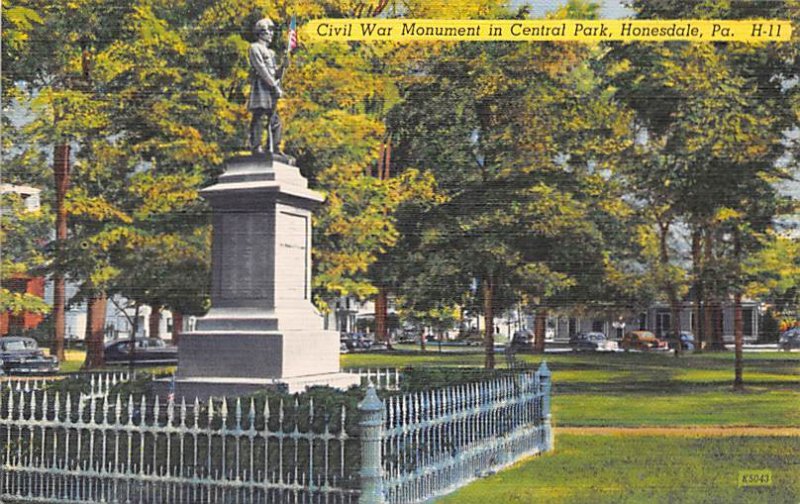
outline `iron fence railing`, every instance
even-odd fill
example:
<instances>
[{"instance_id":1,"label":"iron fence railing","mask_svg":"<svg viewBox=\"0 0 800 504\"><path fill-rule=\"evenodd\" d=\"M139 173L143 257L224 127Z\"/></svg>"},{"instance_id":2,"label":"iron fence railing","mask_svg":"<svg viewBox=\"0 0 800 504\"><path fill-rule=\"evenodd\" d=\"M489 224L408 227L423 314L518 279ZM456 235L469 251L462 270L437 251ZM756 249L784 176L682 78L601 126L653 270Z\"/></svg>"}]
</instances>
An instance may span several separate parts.
<instances>
[{"instance_id":1,"label":"iron fence railing","mask_svg":"<svg viewBox=\"0 0 800 504\"><path fill-rule=\"evenodd\" d=\"M537 371L522 369L459 385L414 392L399 393L403 375L395 370L355 370L370 386L358 408L309 396L264 396L208 402L162 402L156 397L107 395L117 377L97 377L92 386L94 394L66 393L45 386L1 384L0 398L0 502L106 503L242 503L321 502L401 503L422 502L451 491L491 471L495 471L525 456L553 449L550 410L550 372L544 364Z\"/></svg>"},{"instance_id":2,"label":"iron fence railing","mask_svg":"<svg viewBox=\"0 0 800 504\"><path fill-rule=\"evenodd\" d=\"M93 398L88 401L76 400L73 394L50 393L45 391L0 393L0 438L3 442L0 499L20 500L28 502L197 503L352 502L357 499L357 446L345 430L346 412L318 421L313 416L319 412L313 403L285 405L282 401L273 412L267 400L260 408L255 401L226 400L208 405L152 401L147 399Z\"/></svg>"},{"instance_id":3,"label":"iron fence railing","mask_svg":"<svg viewBox=\"0 0 800 504\"><path fill-rule=\"evenodd\" d=\"M537 371L517 371L489 380L389 397L384 401L379 400L371 388L362 404L362 465L362 475L379 474L381 479L363 480L364 502L408 503L424 501L436 496L446 494L491 471L495 471L529 455L550 450L552 443L549 397L551 384L549 371L544 363Z\"/></svg>"}]
</instances>

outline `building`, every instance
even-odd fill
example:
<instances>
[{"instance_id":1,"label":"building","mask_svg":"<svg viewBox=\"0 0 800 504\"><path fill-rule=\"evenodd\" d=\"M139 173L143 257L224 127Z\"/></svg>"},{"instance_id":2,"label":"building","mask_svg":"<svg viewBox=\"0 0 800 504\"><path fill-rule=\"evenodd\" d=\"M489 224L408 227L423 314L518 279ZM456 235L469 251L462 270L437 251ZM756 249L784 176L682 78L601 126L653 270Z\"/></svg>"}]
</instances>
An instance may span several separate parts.
<instances>
[{"instance_id":1,"label":"building","mask_svg":"<svg viewBox=\"0 0 800 504\"><path fill-rule=\"evenodd\" d=\"M665 303L657 303L635 316L625 317L613 320L602 316L557 316L555 322L555 341L565 341L578 332L601 332L612 338L621 338L624 333L631 330L647 330L653 332L658 338L667 338L671 325L671 308ZM758 339L762 313L758 302L751 300L742 301L742 310L744 330L744 341L752 342ZM686 301L681 304L680 317L680 326L682 331L697 333L693 301ZM724 303L722 307L723 317L723 339L727 342L732 342L734 337L734 311L732 303Z\"/></svg>"},{"instance_id":2,"label":"building","mask_svg":"<svg viewBox=\"0 0 800 504\"><path fill-rule=\"evenodd\" d=\"M44 315L32 313L23 313L15 315L10 312L2 312L0 316L0 336L22 332L36 328L44 319ZM2 278L2 286L13 293L27 294L43 298L45 294L45 277L35 277L23 274L16 274L6 278ZM31 212L39 210L40 206L40 196L41 190L33 187L8 184L0 184L0 194L15 194L21 197L26 211Z\"/></svg>"}]
</instances>

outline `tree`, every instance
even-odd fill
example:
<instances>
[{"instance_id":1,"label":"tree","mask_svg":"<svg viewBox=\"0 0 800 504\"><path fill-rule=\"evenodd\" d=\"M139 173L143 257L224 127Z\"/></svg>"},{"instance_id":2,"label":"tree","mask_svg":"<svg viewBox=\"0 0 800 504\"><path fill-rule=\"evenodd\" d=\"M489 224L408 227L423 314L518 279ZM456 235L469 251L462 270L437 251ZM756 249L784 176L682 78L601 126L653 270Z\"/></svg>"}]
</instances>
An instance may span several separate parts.
<instances>
[{"instance_id":1,"label":"tree","mask_svg":"<svg viewBox=\"0 0 800 504\"><path fill-rule=\"evenodd\" d=\"M744 272L750 280L745 289L747 295L753 298L762 300L772 306L777 313L789 317L796 317L796 308L800 302L800 242L789 236L771 232L763 237L762 247L745 259Z\"/></svg>"},{"instance_id":2,"label":"tree","mask_svg":"<svg viewBox=\"0 0 800 504\"><path fill-rule=\"evenodd\" d=\"M38 73L21 64L19 81L28 81L38 94L32 104L40 107L33 127L43 146L55 143L51 118L56 105L71 106L69 125L72 155L79 162L66 205L79 220L69 226L73 233L54 271L70 271L76 280L83 280L82 296L91 305L118 291L141 303L197 309L207 282L207 275L170 276L168 272L208 270L194 267L204 262L203 206L197 206L196 195L173 204L169 196L196 188L215 177L224 158L242 147L247 77L244 48L253 22L266 13L279 21L289 17L284 4L266 4L263 11L235 2L140 2L124 5L123 14L110 3L88 3L61 7L81 11L67 15L57 8L44 8L45 27L64 27L41 39L67 50L45 65L26 55ZM381 63L373 47L341 45L311 47L296 57L284 83L289 97L280 105L290 127L286 136L287 149L297 155L306 175L329 196L316 228L318 300L327 292L366 295L374 289L364 273L377 256L397 239L390 213L402 199L429 192L429 177L412 172L387 183L364 179L365 169L375 158L383 127L376 112L385 95L392 94L387 78L374 71ZM297 4L296 12L300 17L342 14L349 6L343 2ZM167 187L148 202L125 188L143 182L142 172L151 176L146 192ZM71 93L64 93L47 78L63 72ZM91 29L96 23L103 23L106 10L118 17L107 24L112 33ZM179 230L175 218L193 215L191 224ZM184 257L169 252L188 244L192 252ZM141 208L156 201L167 202L154 212ZM71 39L81 40L81 52L72 51ZM181 297L174 294L181 291L199 293ZM91 356L89 366L102 360ZM109 36L95 41L95 33ZM72 68L82 69L73 79Z\"/></svg>"},{"instance_id":3,"label":"tree","mask_svg":"<svg viewBox=\"0 0 800 504\"><path fill-rule=\"evenodd\" d=\"M633 44L622 46L617 52L617 64L610 67L609 75L616 80L620 100L633 109L645 132L640 135L672 173L660 181L675 216L688 226L691 232L692 269L696 302L703 301L704 321L700 336L711 328L712 347L722 349L720 300L732 297L734 302L736 355L734 387L742 388L742 352L741 302L747 277L742 260L758 249L782 203L773 183L787 173L776 162L793 147L784 134L797 125L791 106L797 93L796 76L797 44L770 44L756 47L739 44L694 44L672 43L659 45ZM720 18L783 17L797 12L797 2L766 4L732 4L721 2L655 3L633 2L641 17L713 17ZM638 180L648 179L640 174Z\"/></svg>"},{"instance_id":4,"label":"tree","mask_svg":"<svg viewBox=\"0 0 800 504\"><path fill-rule=\"evenodd\" d=\"M16 278L25 278L39 275L46 265L47 257L43 252L42 246L47 240L47 232L51 224L51 216L46 206L36 210L27 209L19 195L12 193L0 194L0 205L3 209L0 219L0 247L4 250L0 267L2 282L0 286L0 312L7 312L16 316L25 313L47 314L51 308L41 297L28 293L11 290L9 284Z\"/></svg>"}]
</instances>

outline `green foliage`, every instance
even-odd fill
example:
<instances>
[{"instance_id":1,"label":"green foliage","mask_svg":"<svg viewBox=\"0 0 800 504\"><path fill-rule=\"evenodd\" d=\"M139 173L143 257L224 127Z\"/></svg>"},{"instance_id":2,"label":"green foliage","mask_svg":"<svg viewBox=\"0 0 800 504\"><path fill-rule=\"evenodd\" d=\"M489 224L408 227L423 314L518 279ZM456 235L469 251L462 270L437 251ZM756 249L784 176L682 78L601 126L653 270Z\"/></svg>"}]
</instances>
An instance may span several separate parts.
<instances>
[{"instance_id":1,"label":"green foliage","mask_svg":"<svg viewBox=\"0 0 800 504\"><path fill-rule=\"evenodd\" d=\"M43 275L43 270L47 263L47 258L44 247L48 238L48 231L52 221L46 206L36 210L28 210L18 194L9 192L0 195L0 246L3 252L0 262L0 278L3 282L0 286L0 311L19 315L26 312L43 314L50 312L50 307L41 297L23 292L11 291L8 284L16 278L24 279Z\"/></svg>"},{"instance_id":2,"label":"green foliage","mask_svg":"<svg viewBox=\"0 0 800 504\"><path fill-rule=\"evenodd\" d=\"M765 240L764 247L745 259L744 272L751 280L746 287L746 292L752 297L774 303L779 312L786 311L788 315L793 315L797 308L800 292L800 243L795 239L789 237L777 235L771 235Z\"/></svg>"},{"instance_id":3,"label":"green foliage","mask_svg":"<svg viewBox=\"0 0 800 504\"><path fill-rule=\"evenodd\" d=\"M401 384L401 391L408 392L425 391L445 387L454 387L493 379L505 376L507 372L500 370L486 370L478 368L457 368L435 367L407 367L402 370L403 376Z\"/></svg>"}]
</instances>

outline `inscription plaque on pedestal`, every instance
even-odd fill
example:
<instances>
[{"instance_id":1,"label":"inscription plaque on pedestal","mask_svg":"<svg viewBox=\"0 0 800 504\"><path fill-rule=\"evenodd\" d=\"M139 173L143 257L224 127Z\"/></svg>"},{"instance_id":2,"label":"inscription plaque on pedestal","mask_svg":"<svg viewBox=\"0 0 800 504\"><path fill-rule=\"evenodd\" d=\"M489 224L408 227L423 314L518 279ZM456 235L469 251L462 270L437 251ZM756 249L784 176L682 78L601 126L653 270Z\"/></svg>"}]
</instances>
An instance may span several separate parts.
<instances>
[{"instance_id":1,"label":"inscription plaque on pedestal","mask_svg":"<svg viewBox=\"0 0 800 504\"><path fill-rule=\"evenodd\" d=\"M269 285L271 281L268 271L269 266L264 248L268 237L264 235L268 225L268 219L263 214L255 213L238 213L221 216L221 227L220 254L221 260L220 277L220 297L227 299L264 298L268 295Z\"/></svg>"}]
</instances>

